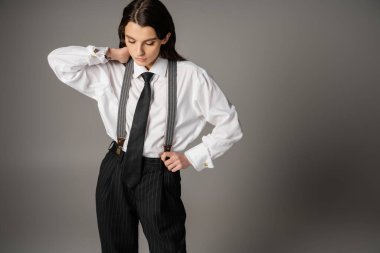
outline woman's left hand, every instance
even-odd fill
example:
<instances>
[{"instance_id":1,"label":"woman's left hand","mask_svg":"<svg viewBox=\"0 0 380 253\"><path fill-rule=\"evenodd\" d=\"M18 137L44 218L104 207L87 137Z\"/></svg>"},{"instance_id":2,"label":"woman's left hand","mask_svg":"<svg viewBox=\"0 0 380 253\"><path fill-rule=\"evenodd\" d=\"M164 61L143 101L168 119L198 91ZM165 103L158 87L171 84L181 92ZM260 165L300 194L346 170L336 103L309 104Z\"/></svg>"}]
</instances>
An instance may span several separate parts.
<instances>
[{"instance_id":1,"label":"woman's left hand","mask_svg":"<svg viewBox=\"0 0 380 253\"><path fill-rule=\"evenodd\" d=\"M175 172L179 170L184 169L191 165L191 164L187 158L183 153L177 152L163 152L161 155L161 159L164 163L168 170L172 172ZM170 158L168 160L164 160L168 157Z\"/></svg>"}]
</instances>

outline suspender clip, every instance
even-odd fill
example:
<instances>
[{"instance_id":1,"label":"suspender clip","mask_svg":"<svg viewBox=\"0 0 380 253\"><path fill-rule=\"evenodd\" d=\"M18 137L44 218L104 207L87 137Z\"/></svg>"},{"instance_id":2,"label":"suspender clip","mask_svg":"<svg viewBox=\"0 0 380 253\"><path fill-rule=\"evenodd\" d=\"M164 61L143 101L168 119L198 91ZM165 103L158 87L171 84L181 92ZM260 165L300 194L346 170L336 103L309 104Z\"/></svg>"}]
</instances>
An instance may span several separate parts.
<instances>
[{"instance_id":1,"label":"suspender clip","mask_svg":"<svg viewBox=\"0 0 380 253\"><path fill-rule=\"evenodd\" d=\"M119 155L121 154L121 151L124 144L125 138L118 137L117 140L117 145L116 154Z\"/></svg>"},{"instance_id":2,"label":"suspender clip","mask_svg":"<svg viewBox=\"0 0 380 253\"><path fill-rule=\"evenodd\" d=\"M164 152L170 152L171 150L172 145L164 145Z\"/></svg>"},{"instance_id":3,"label":"suspender clip","mask_svg":"<svg viewBox=\"0 0 380 253\"><path fill-rule=\"evenodd\" d=\"M171 150L172 145L164 145L164 152L170 152ZM171 157L168 156L164 159L167 160Z\"/></svg>"}]
</instances>

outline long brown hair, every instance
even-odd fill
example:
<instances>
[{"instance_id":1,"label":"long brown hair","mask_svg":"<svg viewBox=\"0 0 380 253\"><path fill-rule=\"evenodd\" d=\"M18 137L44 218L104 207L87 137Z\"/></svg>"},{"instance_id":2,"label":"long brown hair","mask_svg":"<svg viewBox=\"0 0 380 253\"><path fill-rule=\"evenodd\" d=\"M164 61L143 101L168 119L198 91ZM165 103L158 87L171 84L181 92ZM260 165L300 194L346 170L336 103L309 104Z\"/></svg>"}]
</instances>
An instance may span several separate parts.
<instances>
[{"instance_id":1,"label":"long brown hair","mask_svg":"<svg viewBox=\"0 0 380 253\"><path fill-rule=\"evenodd\" d=\"M160 51L160 56L169 60L173 60L177 61L186 60L182 56L178 54L175 48L176 38L175 28L172 17L169 12L165 6L161 1L157 0L134 0L124 8L123 12L123 16L120 23L118 30L119 40L120 38L119 48L126 47L125 38L125 27L129 22L133 22L143 27L148 26L152 27L155 31L157 35L157 37L161 40L170 32L171 35L167 43L161 46Z\"/></svg>"}]
</instances>

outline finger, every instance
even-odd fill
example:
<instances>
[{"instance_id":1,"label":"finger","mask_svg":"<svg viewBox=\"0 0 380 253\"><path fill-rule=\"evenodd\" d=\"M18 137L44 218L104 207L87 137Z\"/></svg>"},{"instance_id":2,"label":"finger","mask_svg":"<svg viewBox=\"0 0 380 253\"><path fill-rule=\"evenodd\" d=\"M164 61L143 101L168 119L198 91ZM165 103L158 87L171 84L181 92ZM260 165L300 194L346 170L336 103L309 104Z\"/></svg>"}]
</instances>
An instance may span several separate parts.
<instances>
[{"instance_id":1,"label":"finger","mask_svg":"<svg viewBox=\"0 0 380 253\"><path fill-rule=\"evenodd\" d=\"M161 155L161 160L165 162L167 159L167 158L171 156L170 153L172 152L163 152Z\"/></svg>"},{"instance_id":2,"label":"finger","mask_svg":"<svg viewBox=\"0 0 380 253\"><path fill-rule=\"evenodd\" d=\"M177 166L170 171L173 172L173 173L181 169L181 167L179 166Z\"/></svg>"},{"instance_id":3,"label":"finger","mask_svg":"<svg viewBox=\"0 0 380 253\"><path fill-rule=\"evenodd\" d=\"M168 157L170 158L164 158L164 162L165 166L168 166L173 163L177 160L175 156L176 155L170 155L170 153Z\"/></svg>"},{"instance_id":4,"label":"finger","mask_svg":"<svg viewBox=\"0 0 380 253\"><path fill-rule=\"evenodd\" d=\"M182 164L178 164L178 165L174 167L171 171L172 173L173 171L173 173L182 169L183 169L183 168Z\"/></svg>"},{"instance_id":5,"label":"finger","mask_svg":"<svg viewBox=\"0 0 380 253\"><path fill-rule=\"evenodd\" d=\"M165 158L163 159L167 160L171 157L173 156L173 152L164 152L165 154Z\"/></svg>"},{"instance_id":6,"label":"finger","mask_svg":"<svg viewBox=\"0 0 380 253\"><path fill-rule=\"evenodd\" d=\"M167 166L167 168L169 171L173 171L171 170L176 167L177 166L178 166L179 161L175 161L173 162Z\"/></svg>"},{"instance_id":7,"label":"finger","mask_svg":"<svg viewBox=\"0 0 380 253\"><path fill-rule=\"evenodd\" d=\"M160 157L162 161L166 162L165 161L165 159L167 155L166 156L166 152L162 152L164 153L161 153Z\"/></svg>"}]
</instances>

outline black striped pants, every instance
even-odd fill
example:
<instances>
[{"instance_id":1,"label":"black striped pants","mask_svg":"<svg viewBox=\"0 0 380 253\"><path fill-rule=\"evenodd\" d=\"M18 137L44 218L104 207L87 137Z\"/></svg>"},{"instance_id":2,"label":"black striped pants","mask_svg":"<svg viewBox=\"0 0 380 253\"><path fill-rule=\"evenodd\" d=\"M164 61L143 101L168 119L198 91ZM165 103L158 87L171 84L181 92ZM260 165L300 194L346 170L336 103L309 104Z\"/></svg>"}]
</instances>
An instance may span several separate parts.
<instances>
[{"instance_id":1,"label":"black striped pants","mask_svg":"<svg viewBox=\"0 0 380 253\"><path fill-rule=\"evenodd\" d=\"M181 182L180 171L174 172L170 172L159 158L144 158L141 181L135 188L131 189L127 187L121 179L122 171L122 156L115 153L115 142L113 142L111 147L101 163L96 190L96 208L99 234L101 243L102 253L138 253L138 222L140 221L145 235L147 239L151 253L186 253L185 230L185 224L186 214L181 198Z\"/></svg>"}]
</instances>

